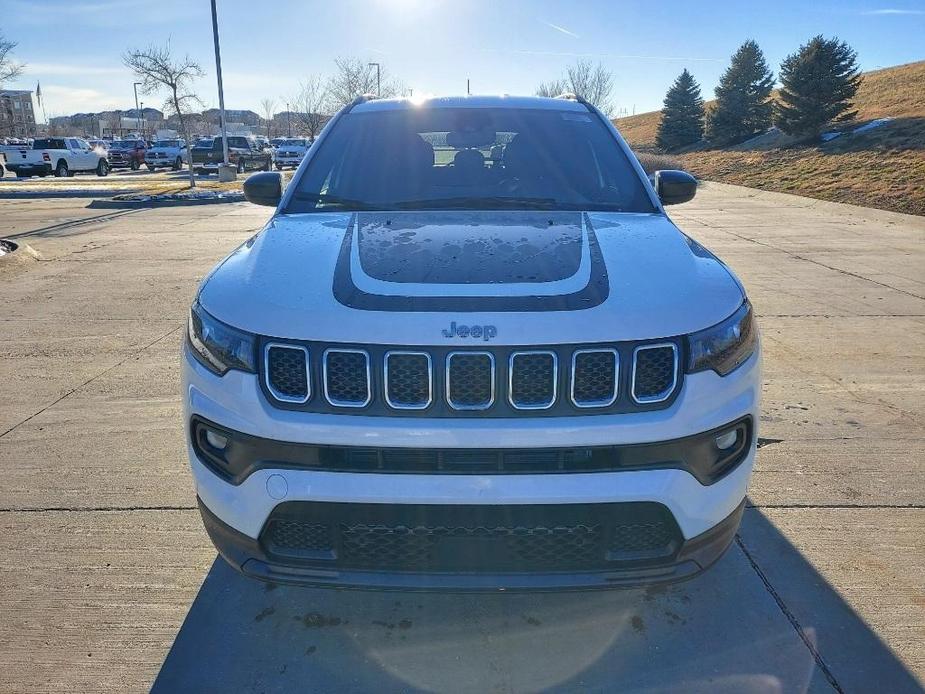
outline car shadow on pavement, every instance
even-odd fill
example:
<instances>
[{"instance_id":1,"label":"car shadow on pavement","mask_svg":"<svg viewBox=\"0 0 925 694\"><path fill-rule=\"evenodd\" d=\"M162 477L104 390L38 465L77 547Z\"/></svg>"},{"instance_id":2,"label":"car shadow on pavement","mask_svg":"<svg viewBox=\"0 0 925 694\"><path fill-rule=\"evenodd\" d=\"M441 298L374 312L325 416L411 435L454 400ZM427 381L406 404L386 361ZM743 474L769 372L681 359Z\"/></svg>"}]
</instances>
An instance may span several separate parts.
<instances>
[{"instance_id":1,"label":"car shadow on pavement","mask_svg":"<svg viewBox=\"0 0 925 694\"><path fill-rule=\"evenodd\" d=\"M781 692L834 691L833 683L847 691L920 692L920 685L880 639L758 509L748 509L737 544L708 572L690 581L665 587L598 592L459 594L357 591L299 588L260 583L238 574L216 558L154 683L153 692L419 691L462 692L512 691ZM787 587L778 591L762 564L773 560Z\"/></svg>"}]
</instances>

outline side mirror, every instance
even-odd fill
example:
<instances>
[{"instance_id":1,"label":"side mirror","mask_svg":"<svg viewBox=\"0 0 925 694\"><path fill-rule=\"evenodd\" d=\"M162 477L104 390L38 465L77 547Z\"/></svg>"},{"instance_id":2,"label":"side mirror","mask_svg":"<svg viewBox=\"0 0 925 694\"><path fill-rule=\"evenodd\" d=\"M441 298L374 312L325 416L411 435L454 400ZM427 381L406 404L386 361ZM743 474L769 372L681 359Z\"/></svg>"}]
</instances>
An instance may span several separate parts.
<instances>
[{"instance_id":1,"label":"side mirror","mask_svg":"<svg viewBox=\"0 0 925 694\"><path fill-rule=\"evenodd\" d=\"M278 172L264 172L251 175L244 181L243 190L246 200L254 204L276 207L280 201L282 193L282 175Z\"/></svg>"},{"instance_id":2,"label":"side mirror","mask_svg":"<svg viewBox=\"0 0 925 694\"><path fill-rule=\"evenodd\" d=\"M680 170L659 170L653 174L653 185L663 205L668 205L684 203L690 200L696 195L697 181L692 175Z\"/></svg>"}]
</instances>

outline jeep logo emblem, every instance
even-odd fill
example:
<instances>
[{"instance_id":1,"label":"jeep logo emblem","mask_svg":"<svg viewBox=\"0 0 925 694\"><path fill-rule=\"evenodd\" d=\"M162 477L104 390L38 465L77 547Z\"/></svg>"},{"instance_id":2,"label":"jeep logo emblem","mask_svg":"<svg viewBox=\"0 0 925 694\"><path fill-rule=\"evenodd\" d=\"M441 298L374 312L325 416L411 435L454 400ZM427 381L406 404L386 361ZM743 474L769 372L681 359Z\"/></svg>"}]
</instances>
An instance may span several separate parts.
<instances>
[{"instance_id":1,"label":"jeep logo emblem","mask_svg":"<svg viewBox=\"0 0 925 694\"><path fill-rule=\"evenodd\" d=\"M459 325L453 320L448 329L442 329L443 336L448 339L453 337L481 339L487 341L497 336L497 328L493 325Z\"/></svg>"}]
</instances>

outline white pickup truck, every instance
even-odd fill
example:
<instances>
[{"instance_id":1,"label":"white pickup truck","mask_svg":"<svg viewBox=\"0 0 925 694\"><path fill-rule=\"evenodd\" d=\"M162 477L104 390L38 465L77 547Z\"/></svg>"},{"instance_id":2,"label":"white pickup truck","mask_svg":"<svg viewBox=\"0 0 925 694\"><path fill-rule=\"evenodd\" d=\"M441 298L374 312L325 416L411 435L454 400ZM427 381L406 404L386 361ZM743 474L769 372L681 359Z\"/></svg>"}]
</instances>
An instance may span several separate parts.
<instances>
[{"instance_id":1,"label":"white pickup truck","mask_svg":"<svg viewBox=\"0 0 925 694\"><path fill-rule=\"evenodd\" d=\"M154 171L159 167L168 167L175 171L182 170L183 162L187 157L187 146L185 140L174 138L170 139L157 140L145 153L145 164L150 171Z\"/></svg>"},{"instance_id":2,"label":"white pickup truck","mask_svg":"<svg viewBox=\"0 0 925 694\"><path fill-rule=\"evenodd\" d=\"M100 176L106 176L110 169L105 152L93 149L85 140L78 138L39 138L34 141L31 149L22 148L13 153L7 152L7 168L19 177L27 177L35 175L43 177L52 173L57 177L67 177L79 172L93 172Z\"/></svg>"}]
</instances>

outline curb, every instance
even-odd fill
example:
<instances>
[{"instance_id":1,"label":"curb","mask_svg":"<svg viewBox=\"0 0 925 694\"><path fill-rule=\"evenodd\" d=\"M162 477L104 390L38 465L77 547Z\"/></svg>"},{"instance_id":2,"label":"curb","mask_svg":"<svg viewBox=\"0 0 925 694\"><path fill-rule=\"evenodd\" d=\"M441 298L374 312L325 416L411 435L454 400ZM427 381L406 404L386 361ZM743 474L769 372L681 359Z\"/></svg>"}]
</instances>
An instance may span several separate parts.
<instances>
[{"instance_id":1,"label":"curb","mask_svg":"<svg viewBox=\"0 0 925 694\"><path fill-rule=\"evenodd\" d=\"M96 209L126 209L192 206L216 204L229 204L247 202L243 197L235 199L212 198L184 200L127 200L95 199L86 207Z\"/></svg>"}]
</instances>

